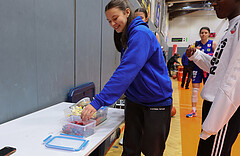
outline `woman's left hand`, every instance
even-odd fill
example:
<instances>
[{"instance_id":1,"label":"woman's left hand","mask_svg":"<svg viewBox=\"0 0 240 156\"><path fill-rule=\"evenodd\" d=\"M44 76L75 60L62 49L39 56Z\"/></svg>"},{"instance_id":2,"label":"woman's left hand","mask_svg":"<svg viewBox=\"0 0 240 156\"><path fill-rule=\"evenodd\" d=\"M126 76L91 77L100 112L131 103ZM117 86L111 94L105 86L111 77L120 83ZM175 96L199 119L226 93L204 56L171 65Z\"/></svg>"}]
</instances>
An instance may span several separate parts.
<instances>
[{"instance_id":1,"label":"woman's left hand","mask_svg":"<svg viewBox=\"0 0 240 156\"><path fill-rule=\"evenodd\" d=\"M81 113L81 119L84 121L89 120L96 111L96 109L90 104L88 104L83 110Z\"/></svg>"},{"instance_id":2,"label":"woman's left hand","mask_svg":"<svg viewBox=\"0 0 240 156\"><path fill-rule=\"evenodd\" d=\"M192 56L196 51L196 48L195 47L191 47L189 44L187 51L186 49L186 54L188 58Z\"/></svg>"}]
</instances>

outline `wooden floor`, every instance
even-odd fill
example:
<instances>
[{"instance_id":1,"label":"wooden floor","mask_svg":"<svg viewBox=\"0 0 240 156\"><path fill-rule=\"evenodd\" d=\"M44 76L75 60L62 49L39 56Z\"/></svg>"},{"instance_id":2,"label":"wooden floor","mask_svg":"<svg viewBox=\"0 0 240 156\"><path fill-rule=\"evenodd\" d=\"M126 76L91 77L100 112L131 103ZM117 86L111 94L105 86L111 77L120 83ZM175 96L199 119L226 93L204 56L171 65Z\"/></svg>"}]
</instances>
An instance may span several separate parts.
<instances>
[{"instance_id":1,"label":"wooden floor","mask_svg":"<svg viewBox=\"0 0 240 156\"><path fill-rule=\"evenodd\" d=\"M164 156L196 156L198 143L199 139L199 135L201 130L201 116L202 100L199 94L198 98L198 102L197 109L198 116L196 117L190 118L186 118L185 115L191 111L191 97L192 87L190 84L190 89L182 89L180 86L180 82L176 79L172 79L173 89L174 90L173 95L173 104L176 108L177 112L175 116L172 119L170 133L166 144L166 148L164 154ZM123 130L119 139L117 139L107 153L106 156L120 156L122 152L122 147L123 146L119 145L119 141L122 137L124 132ZM238 136L238 138L233 146L232 151L232 156L239 156L240 154L240 136ZM124 124L120 126L124 128ZM202 87L202 85L200 89L201 91Z\"/></svg>"}]
</instances>

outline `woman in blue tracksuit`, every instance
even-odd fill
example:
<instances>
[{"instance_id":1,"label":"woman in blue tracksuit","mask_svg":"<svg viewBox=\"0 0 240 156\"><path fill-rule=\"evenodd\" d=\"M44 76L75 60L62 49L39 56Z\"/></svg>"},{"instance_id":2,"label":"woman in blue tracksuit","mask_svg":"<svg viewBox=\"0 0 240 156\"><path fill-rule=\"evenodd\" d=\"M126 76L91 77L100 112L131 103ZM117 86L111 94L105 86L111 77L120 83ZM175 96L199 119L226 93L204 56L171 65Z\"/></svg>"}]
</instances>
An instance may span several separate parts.
<instances>
[{"instance_id":1,"label":"woman in blue tracksuit","mask_svg":"<svg viewBox=\"0 0 240 156\"><path fill-rule=\"evenodd\" d=\"M123 49L121 63L111 77L102 90L95 98L82 112L81 116L83 120L90 119L93 114L102 106L112 105L124 93L127 97L125 109L125 129L123 143L123 151L122 155L141 155L141 151L145 156L156 156L163 155L165 144L169 131L171 118L172 96L172 88L171 83L160 45L154 34L148 27L147 23L142 21L141 17L134 18L129 6L126 0L112 0L105 6L105 14L110 26L112 26L117 33L122 33L121 41Z\"/></svg>"}]
</instances>

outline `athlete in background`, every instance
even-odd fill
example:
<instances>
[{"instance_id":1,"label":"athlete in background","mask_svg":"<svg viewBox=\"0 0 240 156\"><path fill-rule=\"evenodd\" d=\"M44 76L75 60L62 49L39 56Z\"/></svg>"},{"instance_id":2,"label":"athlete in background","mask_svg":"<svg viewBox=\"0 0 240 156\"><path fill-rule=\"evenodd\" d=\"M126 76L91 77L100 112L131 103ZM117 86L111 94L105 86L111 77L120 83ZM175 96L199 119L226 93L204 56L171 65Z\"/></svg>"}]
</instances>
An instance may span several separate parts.
<instances>
[{"instance_id":1,"label":"athlete in background","mask_svg":"<svg viewBox=\"0 0 240 156\"><path fill-rule=\"evenodd\" d=\"M195 65L193 70L192 83L192 88L193 86L192 93L192 109L190 113L185 116L188 117L195 117L197 116L197 112L196 108L198 99L198 95L200 86L201 83L205 84L206 81L208 77L208 73L199 68L197 65ZM199 32L199 33L201 40L195 42L195 47L196 47L204 53L209 55L212 56L217 44L212 40L210 40L208 39L210 35L210 29L207 27L202 27Z\"/></svg>"}]
</instances>

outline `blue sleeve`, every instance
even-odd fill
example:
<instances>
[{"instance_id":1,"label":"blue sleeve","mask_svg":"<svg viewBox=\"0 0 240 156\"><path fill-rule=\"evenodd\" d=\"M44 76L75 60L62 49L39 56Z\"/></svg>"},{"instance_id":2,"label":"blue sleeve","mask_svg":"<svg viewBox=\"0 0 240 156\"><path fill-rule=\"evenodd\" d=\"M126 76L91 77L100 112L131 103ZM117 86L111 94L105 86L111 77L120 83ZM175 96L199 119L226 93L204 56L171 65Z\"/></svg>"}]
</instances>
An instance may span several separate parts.
<instances>
[{"instance_id":1,"label":"blue sleeve","mask_svg":"<svg viewBox=\"0 0 240 156\"><path fill-rule=\"evenodd\" d=\"M186 53L184 53L181 60L182 64L183 65L187 65L188 61L188 59L186 55Z\"/></svg>"},{"instance_id":2,"label":"blue sleeve","mask_svg":"<svg viewBox=\"0 0 240 156\"><path fill-rule=\"evenodd\" d=\"M141 31L137 31L131 32L130 36L128 40L128 48L123 56L120 64L110 79L99 94L95 96L95 98L91 103L96 110L97 110L102 106L112 105L114 102L118 100L127 89L131 83L132 83L139 72L145 64L149 56L151 43L151 39L147 32L143 31L139 30Z\"/></svg>"},{"instance_id":3,"label":"blue sleeve","mask_svg":"<svg viewBox=\"0 0 240 156\"><path fill-rule=\"evenodd\" d=\"M184 53L181 60L182 65L184 65L184 64L185 55L184 57L185 53Z\"/></svg>"},{"instance_id":4,"label":"blue sleeve","mask_svg":"<svg viewBox=\"0 0 240 156\"><path fill-rule=\"evenodd\" d=\"M198 41L195 42L195 47L199 46L200 42Z\"/></svg>"}]
</instances>

